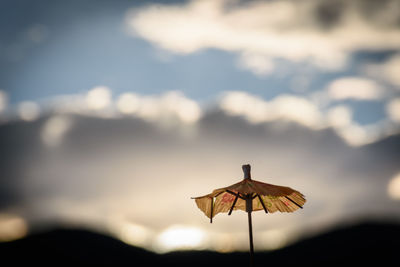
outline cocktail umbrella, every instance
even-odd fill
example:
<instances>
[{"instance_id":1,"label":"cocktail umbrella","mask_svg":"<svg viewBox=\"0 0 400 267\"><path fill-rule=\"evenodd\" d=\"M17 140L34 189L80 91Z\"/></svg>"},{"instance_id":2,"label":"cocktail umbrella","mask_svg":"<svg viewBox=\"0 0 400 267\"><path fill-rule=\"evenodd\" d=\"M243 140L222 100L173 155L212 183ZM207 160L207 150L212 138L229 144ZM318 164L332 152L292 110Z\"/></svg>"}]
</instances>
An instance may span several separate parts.
<instances>
[{"instance_id":1,"label":"cocktail umbrella","mask_svg":"<svg viewBox=\"0 0 400 267\"><path fill-rule=\"evenodd\" d=\"M288 187L274 185L257 181L251 179L251 166L248 164L242 166L244 174L244 179L237 183L227 187L216 189L211 193L207 195L193 198L199 209L203 211L206 216L210 218L210 223L212 223L213 217L219 213L227 212L230 216L233 210L242 210L248 212L249 235L250 251L251 265L254 266L254 252L252 230L252 222L251 211L263 210L267 213L273 213L277 211L284 212L293 212L302 207L306 201L303 194L295 190Z\"/></svg>"}]
</instances>

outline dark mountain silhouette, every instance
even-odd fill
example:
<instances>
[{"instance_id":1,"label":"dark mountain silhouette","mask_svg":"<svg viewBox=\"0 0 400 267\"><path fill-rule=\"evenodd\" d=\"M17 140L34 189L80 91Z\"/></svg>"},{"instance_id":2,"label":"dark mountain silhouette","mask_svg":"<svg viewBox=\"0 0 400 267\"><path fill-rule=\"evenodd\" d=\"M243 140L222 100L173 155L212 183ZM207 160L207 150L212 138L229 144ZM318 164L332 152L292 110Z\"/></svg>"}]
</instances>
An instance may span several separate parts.
<instances>
[{"instance_id":1,"label":"dark mountain silhouette","mask_svg":"<svg viewBox=\"0 0 400 267\"><path fill-rule=\"evenodd\" d=\"M89 265L123 265L132 263L149 261L154 255L153 253L140 248L130 246L116 239L106 236L84 230L62 229L58 229L47 232L32 235L20 240L0 244L0 249L1 261L5 260L16 265L17 263L28 264L50 264L54 266L62 264L67 264L73 266L78 264ZM135 266L141 266L136 264Z\"/></svg>"},{"instance_id":2,"label":"dark mountain silhouette","mask_svg":"<svg viewBox=\"0 0 400 267\"><path fill-rule=\"evenodd\" d=\"M247 253L238 252L225 254L208 251L182 251L163 254L158 254L139 248L130 246L110 237L82 230L71 230L61 229L44 233L32 235L20 240L0 244L0 257L2 263L38 265L102 265L119 266L123 265L140 266L247 266L249 258ZM324 234L306 239L283 249L271 252L260 252L255 254L256 266L269 266L273 265L286 266L291 265L304 266L317 265L358 266L366 264L392 265L399 261L398 244L400 237L400 224L390 223L363 223L334 230Z\"/></svg>"},{"instance_id":3,"label":"dark mountain silhouette","mask_svg":"<svg viewBox=\"0 0 400 267\"><path fill-rule=\"evenodd\" d=\"M328 265L345 266L358 266L374 264L381 266L385 264L392 264L399 261L398 248L398 241L400 237L400 224L388 223L373 223L369 222L334 230L318 236L301 241L289 247L274 252L271 256L278 262L285 265L290 265L298 263L304 265L311 263L324 266Z\"/></svg>"}]
</instances>

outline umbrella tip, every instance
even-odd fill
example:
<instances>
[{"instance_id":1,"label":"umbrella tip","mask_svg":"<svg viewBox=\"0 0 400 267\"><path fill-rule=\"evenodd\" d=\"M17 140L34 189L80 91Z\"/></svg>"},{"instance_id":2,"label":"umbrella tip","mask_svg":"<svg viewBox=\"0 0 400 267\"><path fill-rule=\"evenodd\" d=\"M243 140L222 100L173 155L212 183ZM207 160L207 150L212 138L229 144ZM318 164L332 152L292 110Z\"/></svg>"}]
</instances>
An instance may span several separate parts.
<instances>
[{"instance_id":1,"label":"umbrella tip","mask_svg":"<svg viewBox=\"0 0 400 267\"><path fill-rule=\"evenodd\" d=\"M242 165L242 167L244 174L244 179L251 179L251 175L250 170L251 172L251 168L250 164L244 164L246 165Z\"/></svg>"}]
</instances>

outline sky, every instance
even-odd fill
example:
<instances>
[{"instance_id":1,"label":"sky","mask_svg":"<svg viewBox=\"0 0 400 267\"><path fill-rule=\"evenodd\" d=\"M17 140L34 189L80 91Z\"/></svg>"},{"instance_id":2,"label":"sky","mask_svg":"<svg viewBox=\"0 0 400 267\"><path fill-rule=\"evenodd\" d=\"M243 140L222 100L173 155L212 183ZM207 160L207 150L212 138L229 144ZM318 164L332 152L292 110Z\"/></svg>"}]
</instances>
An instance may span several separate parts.
<instances>
[{"instance_id":1,"label":"sky","mask_svg":"<svg viewBox=\"0 0 400 267\"><path fill-rule=\"evenodd\" d=\"M240 1L236 0L172 1L37 1L17 0L0 3L0 231L0 241L20 238L33 231L59 225L83 227L110 234L128 243L159 252L181 249L210 249L224 252L247 249L247 221L243 212L238 211L230 216L218 215L211 225L190 198L210 193L213 189L227 186L242 180L241 164L252 164L253 179L275 184L289 186L303 193L307 200L304 209L291 214L272 214L254 213L255 248L259 250L277 249L306 236L317 234L333 226L366 218L399 220L400 180L399 153L400 135L400 3L396 1L320 1L312 0Z\"/></svg>"}]
</instances>

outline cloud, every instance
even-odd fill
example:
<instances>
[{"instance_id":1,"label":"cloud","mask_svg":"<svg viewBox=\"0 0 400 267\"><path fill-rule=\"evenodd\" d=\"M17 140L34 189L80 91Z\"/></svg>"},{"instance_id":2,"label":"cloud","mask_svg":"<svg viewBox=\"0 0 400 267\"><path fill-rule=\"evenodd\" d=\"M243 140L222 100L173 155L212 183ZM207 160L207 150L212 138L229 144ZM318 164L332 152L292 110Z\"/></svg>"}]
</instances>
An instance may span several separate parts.
<instances>
[{"instance_id":1,"label":"cloud","mask_svg":"<svg viewBox=\"0 0 400 267\"><path fill-rule=\"evenodd\" d=\"M233 115L244 115L250 122L257 123L279 120L286 120L293 121L305 126L312 128L320 128L322 124L321 120L322 118L317 106L310 101L304 98L292 95L281 95L275 98L270 101L266 101L256 96L251 95L245 92L238 91L234 92L227 92L220 102L220 107L225 111Z\"/></svg>"},{"instance_id":2,"label":"cloud","mask_svg":"<svg viewBox=\"0 0 400 267\"><path fill-rule=\"evenodd\" d=\"M141 95L130 92L121 93L114 101L110 88L103 86L97 86L82 94L58 96L43 102L43 109L47 109L52 110L59 114L75 114L106 118L118 118L122 116L131 116L140 118L149 121L159 122L165 126L181 123L189 125L197 122L201 117L203 112L199 104L195 101L185 96L179 91L169 91L159 95ZM27 118L31 116L37 118L39 106L33 102L29 102L29 106L23 103L25 113ZM33 104L36 107L32 108Z\"/></svg>"},{"instance_id":3,"label":"cloud","mask_svg":"<svg viewBox=\"0 0 400 267\"><path fill-rule=\"evenodd\" d=\"M397 174L397 175L392 178L388 184L387 190L390 197L397 200L400 199L400 173Z\"/></svg>"},{"instance_id":4,"label":"cloud","mask_svg":"<svg viewBox=\"0 0 400 267\"><path fill-rule=\"evenodd\" d=\"M139 98L136 94L132 93L125 93L121 95L120 95L117 103L117 107L120 112L126 114L132 114L136 112L138 110L139 106L139 102L140 102Z\"/></svg>"},{"instance_id":5,"label":"cloud","mask_svg":"<svg viewBox=\"0 0 400 267\"><path fill-rule=\"evenodd\" d=\"M400 67L400 54L395 54L383 62L381 63L369 64L365 67L365 71L368 75L372 75L372 76L383 80L395 86L395 88L400 89L400 76L398 75Z\"/></svg>"},{"instance_id":6,"label":"cloud","mask_svg":"<svg viewBox=\"0 0 400 267\"><path fill-rule=\"evenodd\" d=\"M256 1L242 2L222 0L216 1L192 1L181 4L165 4L149 5L131 10L127 15L126 22L132 34L148 41L159 47L177 54L186 54L193 53L202 49L215 48L240 54L240 67L246 68L258 75L270 73L273 59L280 58L296 63L308 62L322 69L329 70L336 70L344 67L351 53L361 50L379 51L391 49L398 49L400 45L400 29L397 23L397 19L400 12L399 4L396 0L386 2L375 6L365 1L292 1Z\"/></svg>"},{"instance_id":7,"label":"cloud","mask_svg":"<svg viewBox=\"0 0 400 267\"><path fill-rule=\"evenodd\" d=\"M396 98L392 100L386 105L386 111L390 119L395 122L400 123L400 98Z\"/></svg>"},{"instance_id":8,"label":"cloud","mask_svg":"<svg viewBox=\"0 0 400 267\"><path fill-rule=\"evenodd\" d=\"M274 71L274 64L272 60L268 57L264 57L257 54L243 53L240 57L238 61L238 65L240 68L250 70L255 74L262 77L262 76L266 76Z\"/></svg>"},{"instance_id":9,"label":"cloud","mask_svg":"<svg viewBox=\"0 0 400 267\"><path fill-rule=\"evenodd\" d=\"M190 124L195 122L202 116L202 112L198 104L194 101L183 96L183 94L177 91L172 91L166 93L161 96L143 96L138 98L137 109L133 114L141 118L148 120L168 120L172 118L178 118L181 122Z\"/></svg>"},{"instance_id":10,"label":"cloud","mask_svg":"<svg viewBox=\"0 0 400 267\"><path fill-rule=\"evenodd\" d=\"M62 141L62 140L65 135L70 129L72 125L72 120L66 116L58 115L50 117L47 121L46 121L42 127L41 133L41 137L44 144L48 146L53 147L59 145Z\"/></svg>"},{"instance_id":11,"label":"cloud","mask_svg":"<svg viewBox=\"0 0 400 267\"><path fill-rule=\"evenodd\" d=\"M342 105L334 107L328 111L327 118L329 122L329 124L336 128L346 127L352 123L352 110L347 106Z\"/></svg>"},{"instance_id":12,"label":"cloud","mask_svg":"<svg viewBox=\"0 0 400 267\"><path fill-rule=\"evenodd\" d=\"M101 114L108 117L116 116L117 111L125 115L131 115L150 121L155 121L167 123L172 123L172 121L177 119L180 122L187 124L195 123L202 116L202 111L197 102L186 97L180 91L173 91L167 92L161 95L145 96L140 95L129 92L121 94L115 104L111 99L111 94L109 90L101 91L101 97L93 102L102 103L101 107L115 107L110 109L106 113L102 112ZM88 97L91 92L98 89L89 90ZM92 107L88 102L88 108ZM96 115L96 113L92 113L92 115ZM100 88L101 90L106 89Z\"/></svg>"},{"instance_id":13,"label":"cloud","mask_svg":"<svg viewBox=\"0 0 400 267\"><path fill-rule=\"evenodd\" d=\"M253 124L261 124L276 121L282 121L293 122L309 128L313 130L319 130L328 128L332 128L348 145L355 146L359 146L374 142L397 132L397 127L385 119L369 125L361 125L354 121L352 117L353 113L350 107L341 105L326 109L325 105L319 105L319 99L310 100L303 97L288 94L278 96L270 100L265 100L258 96L252 95L248 93L239 91L226 92L220 101L220 108L228 114L243 117ZM361 92L358 96L364 96ZM325 95L326 91L321 93Z\"/></svg>"},{"instance_id":14,"label":"cloud","mask_svg":"<svg viewBox=\"0 0 400 267\"><path fill-rule=\"evenodd\" d=\"M399 73L400 65L400 54L397 54L384 63L383 67L383 71L384 75L387 79L389 81L393 84L397 86L398 89L400 89L400 77Z\"/></svg>"},{"instance_id":15,"label":"cloud","mask_svg":"<svg viewBox=\"0 0 400 267\"><path fill-rule=\"evenodd\" d=\"M4 91L0 90L0 112L4 111L6 109L8 100L7 95Z\"/></svg>"},{"instance_id":16,"label":"cloud","mask_svg":"<svg viewBox=\"0 0 400 267\"><path fill-rule=\"evenodd\" d=\"M205 113L196 123L196 129L190 139L186 138L182 128L176 127L161 130L155 122L132 116L110 119L73 114L73 126L63 133L62 142L51 149L38 137L54 117L51 113L31 123L18 122L0 125L0 146L5 150L0 159L0 165L5 173L1 178L1 211L26 219L29 225L55 220L78 225L82 224L101 229L108 229L121 239L153 249L172 225L178 224L187 229L197 229L205 235L201 247L224 249L246 249L247 244L242 237L246 237L247 229L242 227L244 213L236 212L231 216L217 215L212 230L208 229L209 223L189 197L209 193L212 189L235 183L242 174L240 166L244 163L252 163L254 179L295 188L305 194L308 201L304 209L293 214L266 215L262 213L254 213L254 228L280 232L276 246L318 227L323 227L345 218L350 219L360 214L399 214L399 204L388 197L386 190L388 182L399 170L398 161L398 136L359 148L347 146L331 129L313 130L306 126L292 122L270 121L260 124L249 123L246 119L215 110ZM259 239L256 244L259 249L272 247ZM337 109L334 113L346 113L345 109Z\"/></svg>"},{"instance_id":17,"label":"cloud","mask_svg":"<svg viewBox=\"0 0 400 267\"><path fill-rule=\"evenodd\" d=\"M25 102L21 102L18 106L18 112L21 119L28 121L32 121L36 119L40 116L40 108L38 104L32 101L23 101Z\"/></svg>"},{"instance_id":18,"label":"cloud","mask_svg":"<svg viewBox=\"0 0 400 267\"><path fill-rule=\"evenodd\" d=\"M25 34L27 39L34 43L42 43L48 36L48 27L42 24L34 24L36 25L31 25L28 29Z\"/></svg>"},{"instance_id":19,"label":"cloud","mask_svg":"<svg viewBox=\"0 0 400 267\"><path fill-rule=\"evenodd\" d=\"M382 98L384 92L382 88L374 81L369 79L358 77L343 77L335 80L330 83L327 88L329 97L334 100L352 99L357 100L376 100Z\"/></svg>"},{"instance_id":20,"label":"cloud","mask_svg":"<svg viewBox=\"0 0 400 267\"><path fill-rule=\"evenodd\" d=\"M376 136L376 132L371 129L368 129L368 127L364 127L353 121L352 117L353 113L351 109L348 106L340 105L332 108L328 110L327 115L328 124L335 130L338 135L346 141L349 145L356 146L360 146L369 143L371 143L381 138Z\"/></svg>"},{"instance_id":21,"label":"cloud","mask_svg":"<svg viewBox=\"0 0 400 267\"><path fill-rule=\"evenodd\" d=\"M235 91L225 92L217 104L220 109L230 115L243 117L253 124L264 124L270 122L280 121L289 123L293 122L311 129L316 130L331 128L351 146L359 146L379 140L397 132L395 104L387 105L387 113L391 120L383 119L373 124L361 125L352 119L352 111L349 107L328 105L334 97L338 100L350 98L366 99L377 97L381 91L365 91L373 82L365 80L366 86L362 87L364 80L338 79L330 85L329 90L325 90L314 93L308 98L296 95L283 94L269 100L243 91ZM71 114L101 118L116 119L126 117L140 118L146 121L155 123L162 128L182 127L186 129L189 136L207 110L201 107L198 102L186 97L179 91L170 91L160 95L141 95L130 92L122 93L113 100L110 89L103 87L96 87L83 94L57 97L43 101L41 107L33 102L24 102L19 104L18 117L30 121L38 119L41 114L40 110L46 111L50 110L59 115L53 124L49 119L49 126L43 127L42 138L43 142L51 147L56 146L63 140L64 130L68 131L73 120ZM343 87L339 84L346 84L354 89L358 86L359 90L340 91Z\"/></svg>"},{"instance_id":22,"label":"cloud","mask_svg":"<svg viewBox=\"0 0 400 267\"><path fill-rule=\"evenodd\" d=\"M88 109L99 110L103 109L109 106L111 102L111 92L109 88L104 86L99 86L92 89L88 92L86 98Z\"/></svg>"}]
</instances>

